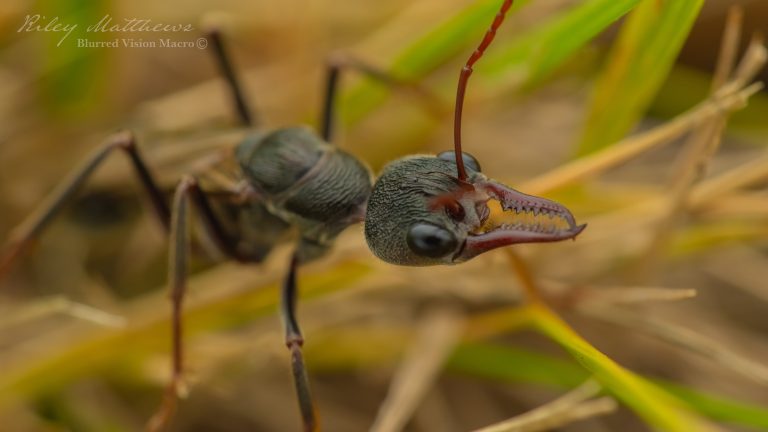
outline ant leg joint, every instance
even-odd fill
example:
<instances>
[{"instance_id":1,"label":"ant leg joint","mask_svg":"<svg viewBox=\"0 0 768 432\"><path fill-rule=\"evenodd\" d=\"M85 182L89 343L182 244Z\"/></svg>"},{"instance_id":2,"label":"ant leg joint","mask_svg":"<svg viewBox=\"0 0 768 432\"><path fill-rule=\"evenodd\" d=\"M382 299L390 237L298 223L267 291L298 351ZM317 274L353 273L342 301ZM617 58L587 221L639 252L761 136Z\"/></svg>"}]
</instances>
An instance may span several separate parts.
<instances>
[{"instance_id":1,"label":"ant leg joint","mask_svg":"<svg viewBox=\"0 0 768 432\"><path fill-rule=\"evenodd\" d=\"M181 177L179 184L179 189L185 191L185 192L198 187L198 180L193 176L188 174Z\"/></svg>"},{"instance_id":2,"label":"ant leg joint","mask_svg":"<svg viewBox=\"0 0 768 432\"><path fill-rule=\"evenodd\" d=\"M135 136L133 132L129 130L122 130L115 133L112 137L112 146L120 148L126 150L132 150L136 148L136 141Z\"/></svg>"},{"instance_id":3,"label":"ant leg joint","mask_svg":"<svg viewBox=\"0 0 768 432\"><path fill-rule=\"evenodd\" d=\"M293 351L295 348L299 348L303 347L304 339L302 335L298 334L290 334L286 336L285 343L287 348Z\"/></svg>"},{"instance_id":4,"label":"ant leg joint","mask_svg":"<svg viewBox=\"0 0 768 432\"><path fill-rule=\"evenodd\" d=\"M350 56L343 51L337 50L338 51L333 51L326 56L326 62L327 66L332 67L342 67L350 63Z\"/></svg>"}]
</instances>

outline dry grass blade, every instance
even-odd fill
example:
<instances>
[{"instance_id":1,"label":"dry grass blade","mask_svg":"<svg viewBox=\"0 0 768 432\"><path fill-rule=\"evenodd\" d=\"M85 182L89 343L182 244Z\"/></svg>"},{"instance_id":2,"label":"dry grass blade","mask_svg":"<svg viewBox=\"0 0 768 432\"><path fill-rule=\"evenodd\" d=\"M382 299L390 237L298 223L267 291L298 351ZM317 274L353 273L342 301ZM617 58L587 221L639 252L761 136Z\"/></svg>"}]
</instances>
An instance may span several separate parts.
<instances>
[{"instance_id":1,"label":"dry grass blade","mask_svg":"<svg viewBox=\"0 0 768 432\"><path fill-rule=\"evenodd\" d=\"M707 217L718 218L723 218L748 216L752 216L765 219L768 218L768 201L764 193L759 192L739 191L721 197L716 201L700 209Z\"/></svg>"},{"instance_id":2,"label":"dry grass blade","mask_svg":"<svg viewBox=\"0 0 768 432\"><path fill-rule=\"evenodd\" d=\"M763 301L768 303L768 287L765 282L768 277L768 264L764 255L752 248L746 247L736 247L718 254L717 258L708 260L707 265L703 267L704 271L727 284L742 290ZM734 272L734 268L738 268L740 271Z\"/></svg>"},{"instance_id":3,"label":"dry grass blade","mask_svg":"<svg viewBox=\"0 0 768 432\"><path fill-rule=\"evenodd\" d=\"M689 299L695 297L698 292L694 289L674 288L647 286L609 286L575 285L552 280L542 280L538 283L544 291L545 296L555 302L565 303L566 306L571 306L575 303L595 305L606 304L635 304L676 301Z\"/></svg>"},{"instance_id":4,"label":"dry grass blade","mask_svg":"<svg viewBox=\"0 0 768 432\"><path fill-rule=\"evenodd\" d=\"M617 287L606 289L595 289L589 290L585 296L581 296L579 304L597 305L616 304L643 304L659 302L666 302L690 299L696 296L697 293L695 289L675 289L655 287Z\"/></svg>"},{"instance_id":5,"label":"dry grass blade","mask_svg":"<svg viewBox=\"0 0 768 432\"><path fill-rule=\"evenodd\" d=\"M675 177L671 183L670 192L662 217L657 223L646 250L637 267L637 276L652 274L649 270L658 264L660 252L669 241L670 234L686 208L694 184L703 176L709 161L719 147L729 114L725 110L713 118L703 127L694 132L685 143L676 164ZM734 7L730 10L724 33L716 72L712 81L712 95L722 90L734 68L736 55L741 32L743 13L740 7ZM752 67L761 63L759 59L765 55L762 44L754 38L739 68L739 73L734 77L733 82L746 82L752 78L752 73L758 71Z\"/></svg>"},{"instance_id":6,"label":"dry grass blade","mask_svg":"<svg viewBox=\"0 0 768 432\"><path fill-rule=\"evenodd\" d=\"M614 399L610 397L592 398L598 395L601 389L597 383L591 380L555 400L523 414L496 424L476 430L475 432L530 432L547 430L560 427L581 420L610 413L616 410L618 405Z\"/></svg>"},{"instance_id":7,"label":"dry grass blade","mask_svg":"<svg viewBox=\"0 0 768 432\"><path fill-rule=\"evenodd\" d=\"M747 87L739 90L729 88L730 93L719 93L714 97L708 99L663 125L652 130L623 140L614 145L595 153L572 161L524 183L519 188L533 194L543 194L575 183L597 175L632 159L643 153L676 139L688 132L694 127L715 117L724 111L737 109L744 106L748 98L762 89L762 83L755 83Z\"/></svg>"},{"instance_id":8,"label":"dry grass blade","mask_svg":"<svg viewBox=\"0 0 768 432\"><path fill-rule=\"evenodd\" d=\"M728 87L737 88L745 85L754 78L765 65L768 55L762 36L757 34L752 37L749 46L742 60L735 71L733 80L729 83L723 85L718 92L728 93L732 89Z\"/></svg>"},{"instance_id":9,"label":"dry grass blade","mask_svg":"<svg viewBox=\"0 0 768 432\"><path fill-rule=\"evenodd\" d=\"M443 308L432 311L427 315L401 366L396 372L389 389L388 395L382 404L373 425L370 430L374 432L395 432L403 429L422 400L435 381L443 365L459 340L461 333L461 318L452 310Z\"/></svg>"},{"instance_id":10,"label":"dry grass blade","mask_svg":"<svg viewBox=\"0 0 768 432\"><path fill-rule=\"evenodd\" d=\"M711 92L714 93L725 83L732 72L736 61L738 46L742 31L743 19L744 14L742 7L738 5L734 5L729 9L724 30L719 57L714 74L711 87Z\"/></svg>"},{"instance_id":11,"label":"dry grass blade","mask_svg":"<svg viewBox=\"0 0 768 432\"><path fill-rule=\"evenodd\" d=\"M691 211L698 212L721 208L728 203L724 199L730 194L737 190L757 185L768 181L768 152L755 158L719 174L696 185L691 192L688 204ZM605 227L598 235L582 240L582 244L589 242L599 242L616 236L618 232L625 233L627 224L631 223L636 228L645 227L658 221L663 215L665 200L663 196L655 196L630 206L624 207L613 212L592 217L590 221L592 227ZM625 238L624 244L625 250L629 254L641 253L643 246L648 243L637 244L628 242ZM750 214L759 209L751 208L747 210ZM638 229L638 233L645 232Z\"/></svg>"},{"instance_id":12,"label":"dry grass blade","mask_svg":"<svg viewBox=\"0 0 768 432\"><path fill-rule=\"evenodd\" d=\"M504 249L511 267L521 282L521 287L525 292L528 301L534 303L541 302L541 299L538 287L533 275L531 272L527 263L518 253L511 249Z\"/></svg>"},{"instance_id":13,"label":"dry grass blade","mask_svg":"<svg viewBox=\"0 0 768 432\"><path fill-rule=\"evenodd\" d=\"M768 386L768 368L763 364L743 356L717 341L690 329L627 309L615 307L579 307L580 311L591 316L627 327L637 331L642 331L690 351L703 356L732 371L764 386Z\"/></svg>"},{"instance_id":14,"label":"dry grass blade","mask_svg":"<svg viewBox=\"0 0 768 432\"><path fill-rule=\"evenodd\" d=\"M126 324L126 320L121 316L110 313L84 304L73 301L61 296L55 296L55 297L43 299L29 305L24 306L14 311L3 314L3 318L0 322L0 329L5 329L35 321L57 314L62 314L101 326L115 328L123 328Z\"/></svg>"},{"instance_id":15,"label":"dry grass blade","mask_svg":"<svg viewBox=\"0 0 768 432\"><path fill-rule=\"evenodd\" d=\"M732 191L750 186L768 180L768 153L767 153L723 173L698 185L692 193L690 202L692 207L701 207L709 205L716 201L720 197Z\"/></svg>"}]
</instances>

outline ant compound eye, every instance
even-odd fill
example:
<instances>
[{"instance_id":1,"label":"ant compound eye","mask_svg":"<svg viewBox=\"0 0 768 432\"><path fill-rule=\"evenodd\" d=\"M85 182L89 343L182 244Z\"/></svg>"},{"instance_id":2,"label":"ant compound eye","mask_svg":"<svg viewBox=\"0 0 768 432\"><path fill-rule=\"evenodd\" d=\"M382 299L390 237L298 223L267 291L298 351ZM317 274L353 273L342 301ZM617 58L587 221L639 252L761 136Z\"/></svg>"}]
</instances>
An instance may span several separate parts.
<instances>
[{"instance_id":1,"label":"ant compound eye","mask_svg":"<svg viewBox=\"0 0 768 432\"><path fill-rule=\"evenodd\" d=\"M462 157L465 167L472 170L476 172L482 172L480 165L476 158L470 154L466 152L462 152ZM455 152L451 150L447 151L443 151L436 156L440 159L448 161L455 161Z\"/></svg>"},{"instance_id":2,"label":"ant compound eye","mask_svg":"<svg viewBox=\"0 0 768 432\"><path fill-rule=\"evenodd\" d=\"M421 256L436 258L442 257L456 249L458 241L450 231L432 224L426 223L415 223L409 230L407 236L407 243L412 251Z\"/></svg>"}]
</instances>

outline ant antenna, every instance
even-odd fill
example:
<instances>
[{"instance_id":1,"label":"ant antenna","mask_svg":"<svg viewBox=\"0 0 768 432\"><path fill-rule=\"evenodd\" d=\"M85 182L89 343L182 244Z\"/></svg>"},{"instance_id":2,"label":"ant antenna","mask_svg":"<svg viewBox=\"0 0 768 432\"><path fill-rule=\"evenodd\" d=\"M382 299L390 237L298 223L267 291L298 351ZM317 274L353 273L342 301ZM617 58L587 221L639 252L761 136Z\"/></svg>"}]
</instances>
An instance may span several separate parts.
<instances>
[{"instance_id":1,"label":"ant antenna","mask_svg":"<svg viewBox=\"0 0 768 432\"><path fill-rule=\"evenodd\" d=\"M504 0L504 1L490 28L486 33L478 48L473 52L460 73L457 91L454 120L454 139L455 155L458 173L458 179L464 181L467 177L462 155L461 142L461 120L464 97L468 80L473 71L472 67L476 61L480 59L494 38L497 30L503 22L505 15L512 5L514 0Z\"/></svg>"}]
</instances>

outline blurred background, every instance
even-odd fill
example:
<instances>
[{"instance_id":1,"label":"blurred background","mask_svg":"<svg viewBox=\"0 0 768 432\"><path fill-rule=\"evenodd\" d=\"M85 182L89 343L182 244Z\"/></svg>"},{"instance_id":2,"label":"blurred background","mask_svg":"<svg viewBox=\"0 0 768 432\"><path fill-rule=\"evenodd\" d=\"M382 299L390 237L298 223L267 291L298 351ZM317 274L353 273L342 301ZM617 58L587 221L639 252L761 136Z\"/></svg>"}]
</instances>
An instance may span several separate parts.
<instances>
[{"instance_id":1,"label":"blurred background","mask_svg":"<svg viewBox=\"0 0 768 432\"><path fill-rule=\"evenodd\" d=\"M594 374L620 406L594 418L538 430L589 431L672 429L654 423L651 406L640 406L602 375L569 355L569 345L519 318L527 303L519 280L520 266L533 276L545 303L605 355L685 401L688 411L716 430L768 430L768 255L767 139L768 99L764 90L751 96L748 106L731 114L719 148L705 162L690 164L690 130L708 130L715 115L688 125L652 149L577 178L541 176L608 150L623 137L663 127L707 99L730 6L740 4L744 9L737 61L755 33L768 33L768 3L757 0L667 1L529 0L516 5L470 81L464 115L464 147L481 162L485 174L527 192L546 195L566 204L588 228L574 243L516 246L512 255L500 249L453 268L409 269L379 263L368 251L359 226L346 230L332 254L302 270L300 317L307 340L304 352L325 431L360 431L385 418L401 418L407 431L463 431L483 427L543 405ZM499 1L433 0L373 2L320 0L149 2L18 0L0 3L0 237L4 238L83 157L116 130L131 129L168 191L199 155L234 145L241 131L210 52L198 47L124 47L122 40L197 42L204 21L220 25L250 102L264 128L318 122L326 58L334 52L347 53L428 89L435 98L428 103L408 91L393 90L350 73L343 76L337 143L378 170L388 161L412 153L435 153L452 147L452 113L457 73L481 38L498 7ZM0 425L7 431L139 431L159 403L169 363L169 306L165 293L167 249L163 232L149 211L123 156L113 156L0 283ZM240 266L203 255L194 259L187 310L187 358L190 392L169 429L177 431L298 431L299 422L275 300L290 250L286 244L260 266ZM87 32L108 14L116 24L130 18L193 26L193 32ZM394 380L419 358L434 365L412 375L420 398L379 411ZM80 40L121 41L116 48L77 47ZM51 30L56 23L78 25L69 36ZM704 172L686 185L681 173ZM39 13L41 28L23 25ZM755 79L768 79L765 67Z\"/></svg>"}]
</instances>

